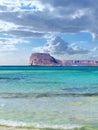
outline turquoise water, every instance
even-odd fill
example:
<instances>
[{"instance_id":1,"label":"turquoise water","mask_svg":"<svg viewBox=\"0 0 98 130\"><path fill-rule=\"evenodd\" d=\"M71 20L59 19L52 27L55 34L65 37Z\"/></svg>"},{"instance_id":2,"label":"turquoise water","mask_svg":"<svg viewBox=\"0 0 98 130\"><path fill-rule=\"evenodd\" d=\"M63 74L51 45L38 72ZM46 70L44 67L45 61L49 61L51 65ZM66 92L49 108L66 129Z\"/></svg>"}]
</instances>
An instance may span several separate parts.
<instances>
[{"instance_id":1,"label":"turquoise water","mask_svg":"<svg viewBox=\"0 0 98 130\"><path fill-rule=\"evenodd\" d=\"M83 127L83 130L88 130L88 127L93 129L94 128L98 129L98 67L42 67L20 66L1 66L0 69L0 125L21 126L30 126L38 128L51 128L64 129L64 130L68 129L81 128Z\"/></svg>"}]
</instances>

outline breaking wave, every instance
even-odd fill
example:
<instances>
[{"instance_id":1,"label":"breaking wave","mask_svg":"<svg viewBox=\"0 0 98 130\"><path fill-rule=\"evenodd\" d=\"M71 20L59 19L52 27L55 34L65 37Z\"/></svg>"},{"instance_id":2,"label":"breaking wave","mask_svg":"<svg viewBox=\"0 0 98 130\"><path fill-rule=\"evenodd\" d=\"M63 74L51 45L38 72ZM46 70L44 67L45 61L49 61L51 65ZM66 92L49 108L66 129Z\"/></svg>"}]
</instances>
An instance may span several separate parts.
<instances>
[{"instance_id":1,"label":"breaking wave","mask_svg":"<svg viewBox=\"0 0 98 130\"><path fill-rule=\"evenodd\" d=\"M15 121L5 120L0 120L0 125L2 126L15 127L28 127L32 128L45 129L45 130L48 129L57 129L60 130L58 129L68 130L80 128L84 127L83 126L75 124L60 125L51 125L39 123L27 123Z\"/></svg>"}]
</instances>

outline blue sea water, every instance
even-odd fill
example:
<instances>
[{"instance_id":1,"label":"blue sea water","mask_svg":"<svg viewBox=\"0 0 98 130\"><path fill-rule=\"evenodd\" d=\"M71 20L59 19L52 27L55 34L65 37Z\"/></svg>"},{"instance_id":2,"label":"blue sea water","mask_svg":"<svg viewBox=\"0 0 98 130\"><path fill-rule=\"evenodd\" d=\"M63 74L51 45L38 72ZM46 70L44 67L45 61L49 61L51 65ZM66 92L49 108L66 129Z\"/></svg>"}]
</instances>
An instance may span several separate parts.
<instances>
[{"instance_id":1,"label":"blue sea water","mask_svg":"<svg viewBox=\"0 0 98 130\"><path fill-rule=\"evenodd\" d=\"M79 128L84 130L88 130L88 128L98 130L98 67L87 67L89 66L83 67L74 66L72 67L46 67L40 66L42 67L34 66L1 66L0 69L0 125L13 126L23 126L27 127L28 126L32 126L32 130L33 130L33 127L41 129L47 128L54 129L58 129L58 130L62 129L66 130L70 129Z\"/></svg>"}]
</instances>

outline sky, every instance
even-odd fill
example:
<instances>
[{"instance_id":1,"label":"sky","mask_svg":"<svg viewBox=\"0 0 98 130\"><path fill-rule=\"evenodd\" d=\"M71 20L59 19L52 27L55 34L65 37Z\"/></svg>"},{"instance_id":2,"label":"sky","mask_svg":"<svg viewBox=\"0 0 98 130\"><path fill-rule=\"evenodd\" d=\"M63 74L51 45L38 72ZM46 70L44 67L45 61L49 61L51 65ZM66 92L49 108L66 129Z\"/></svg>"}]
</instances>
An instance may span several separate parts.
<instances>
[{"instance_id":1,"label":"sky","mask_svg":"<svg viewBox=\"0 0 98 130\"><path fill-rule=\"evenodd\" d=\"M0 65L28 65L29 63L29 58L31 54L37 52L44 53L48 53L56 58L60 59L69 60L71 59L76 60L98 60L98 0L0 0Z\"/></svg>"}]
</instances>

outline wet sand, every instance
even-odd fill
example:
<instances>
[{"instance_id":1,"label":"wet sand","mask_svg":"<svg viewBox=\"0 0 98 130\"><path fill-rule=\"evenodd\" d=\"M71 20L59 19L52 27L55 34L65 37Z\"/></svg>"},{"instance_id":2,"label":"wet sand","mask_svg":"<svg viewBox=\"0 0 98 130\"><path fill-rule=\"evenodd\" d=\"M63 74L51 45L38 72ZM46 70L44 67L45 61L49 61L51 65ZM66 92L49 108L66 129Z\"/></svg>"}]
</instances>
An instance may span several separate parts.
<instances>
[{"instance_id":1,"label":"wet sand","mask_svg":"<svg viewBox=\"0 0 98 130\"><path fill-rule=\"evenodd\" d=\"M20 127L8 126L0 125L0 130L66 130L64 129L59 129L45 128L41 128L27 127ZM68 130L98 130L98 128L92 127L81 127L83 128L79 128L69 129L65 129Z\"/></svg>"}]
</instances>

